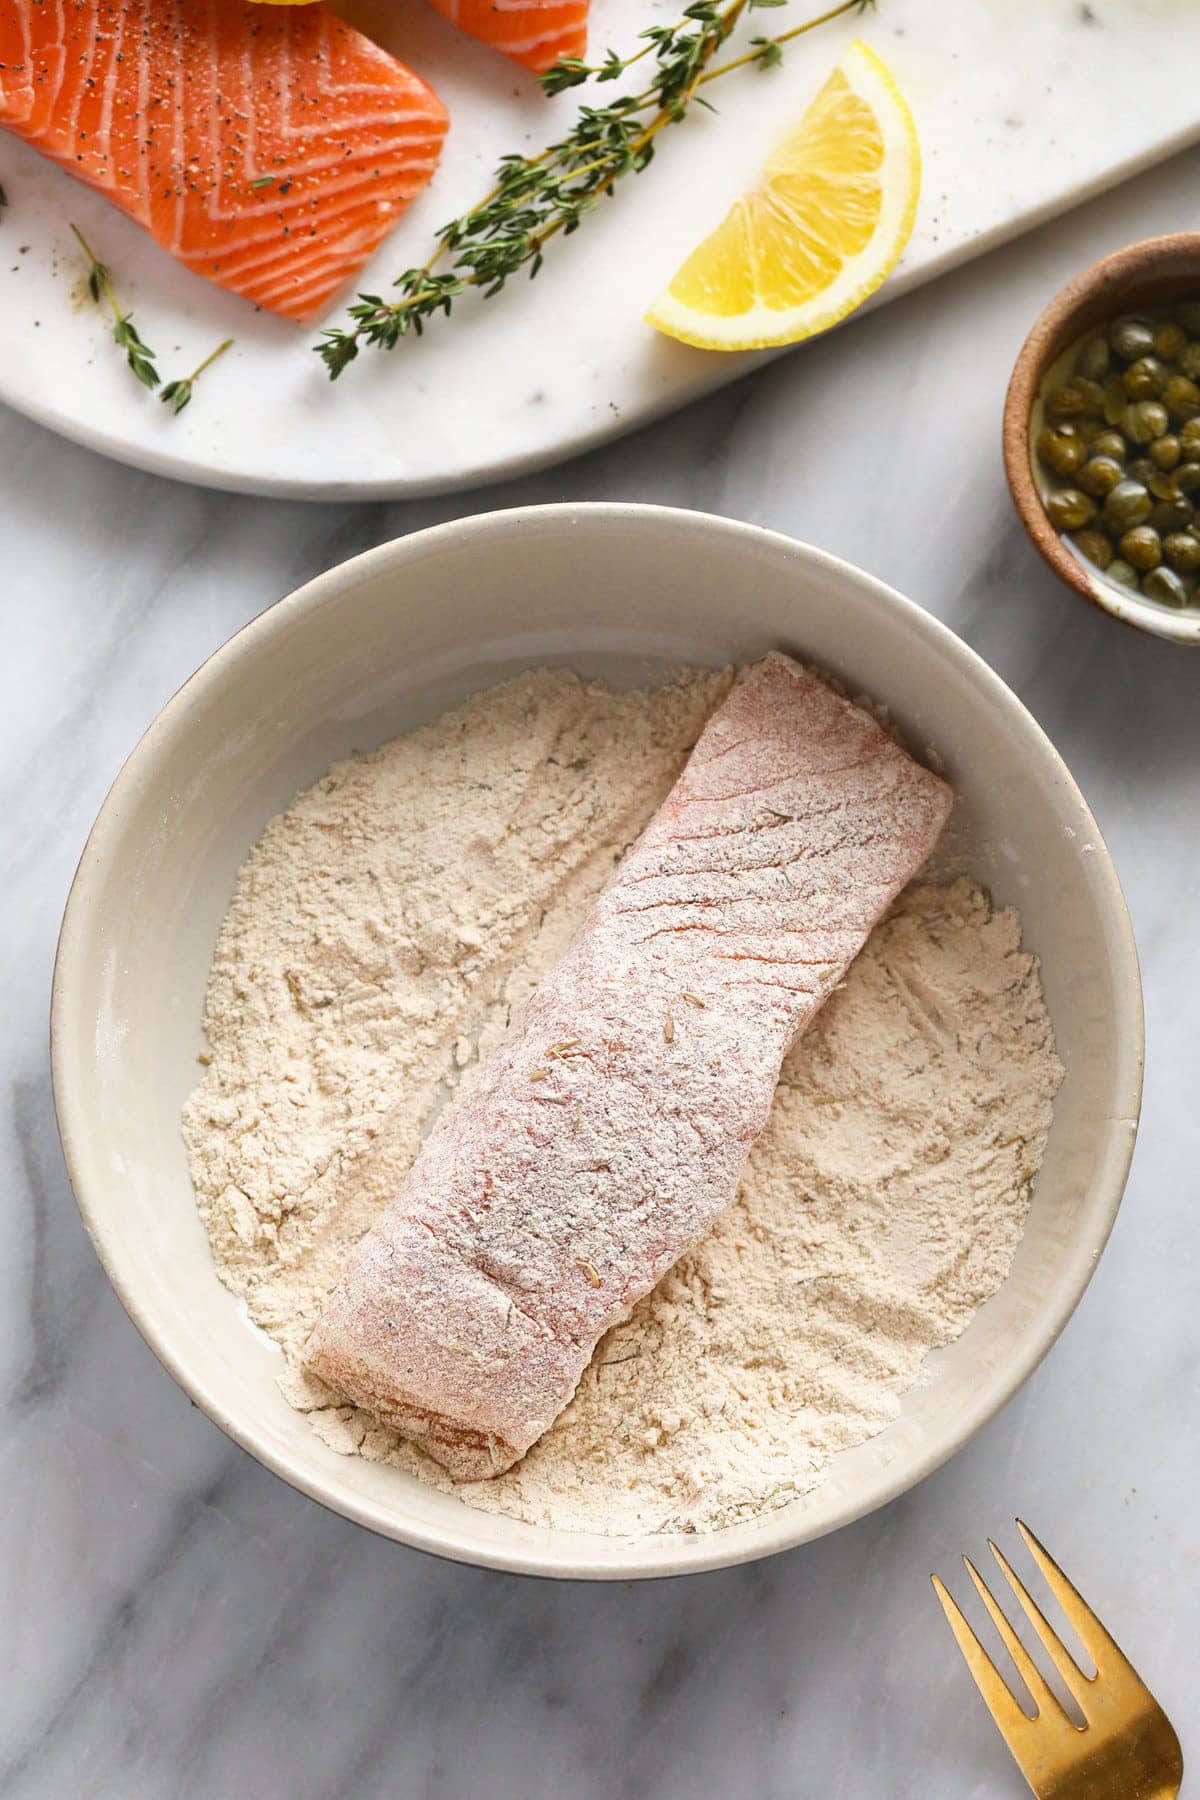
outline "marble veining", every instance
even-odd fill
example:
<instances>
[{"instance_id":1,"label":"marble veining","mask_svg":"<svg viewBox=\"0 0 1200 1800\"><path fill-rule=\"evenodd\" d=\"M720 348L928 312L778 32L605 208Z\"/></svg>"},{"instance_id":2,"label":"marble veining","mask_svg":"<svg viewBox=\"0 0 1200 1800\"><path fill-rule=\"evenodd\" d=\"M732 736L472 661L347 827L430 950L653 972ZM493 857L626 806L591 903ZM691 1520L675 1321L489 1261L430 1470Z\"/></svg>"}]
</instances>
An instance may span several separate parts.
<instances>
[{"instance_id":1,"label":"marble veining","mask_svg":"<svg viewBox=\"0 0 1200 1800\"><path fill-rule=\"evenodd\" d=\"M1191 1264L1200 1137L1194 996L1200 988L1200 789L1196 731L1200 658L1119 628L1057 586L1026 543L1006 499L997 444L1002 393L1021 336L1046 295L1089 259L1141 234L1199 223L1200 153L1195 152L664 422L573 464L463 499L324 508L208 494L117 467L0 411L0 506L5 544L0 710L6 751L2 1160L6 1229L0 1333L4 1388L0 1615L8 1654L0 1699L0 1795L16 1800L562 1800L1014 1800L1024 1789L966 1680L926 1583L929 1574L1026 1515L1066 1561L1160 1693L1192 1754L1200 1756L1200 1448L1194 1418L1200 1335ZM1147 982L1149 1061L1142 1138L1114 1239L1074 1321L1032 1382L962 1454L899 1503L833 1537L764 1564L665 1584L561 1586L446 1565L375 1538L293 1492L236 1448L175 1387L122 1313L83 1234L63 1170L48 1091L46 1013L55 929L90 820L122 758L165 698L219 642L278 594L351 552L462 511L538 500L633 497L721 511L779 527L855 559L942 616L1012 683L1059 745L1092 803L1126 884Z\"/></svg>"}]
</instances>

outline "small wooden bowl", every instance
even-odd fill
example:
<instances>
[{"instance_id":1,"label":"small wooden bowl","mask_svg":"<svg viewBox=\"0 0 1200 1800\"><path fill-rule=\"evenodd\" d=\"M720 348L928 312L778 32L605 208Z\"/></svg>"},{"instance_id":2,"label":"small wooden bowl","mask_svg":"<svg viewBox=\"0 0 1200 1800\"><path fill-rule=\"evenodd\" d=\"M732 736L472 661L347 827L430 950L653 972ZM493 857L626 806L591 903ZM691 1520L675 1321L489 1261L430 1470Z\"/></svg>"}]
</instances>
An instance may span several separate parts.
<instances>
[{"instance_id":1,"label":"small wooden bowl","mask_svg":"<svg viewBox=\"0 0 1200 1800\"><path fill-rule=\"evenodd\" d=\"M1044 310L1023 345L1010 380L1003 417L1003 450L1006 474L1015 507L1036 548L1057 575L1083 597L1126 624L1178 644L1200 646L1200 607L1177 611L1106 582L1073 553L1047 518L1032 460L1031 419L1049 368L1069 345L1118 314L1188 296L1200 297L1200 233L1178 233L1140 241L1093 264L1060 291Z\"/></svg>"}]
</instances>

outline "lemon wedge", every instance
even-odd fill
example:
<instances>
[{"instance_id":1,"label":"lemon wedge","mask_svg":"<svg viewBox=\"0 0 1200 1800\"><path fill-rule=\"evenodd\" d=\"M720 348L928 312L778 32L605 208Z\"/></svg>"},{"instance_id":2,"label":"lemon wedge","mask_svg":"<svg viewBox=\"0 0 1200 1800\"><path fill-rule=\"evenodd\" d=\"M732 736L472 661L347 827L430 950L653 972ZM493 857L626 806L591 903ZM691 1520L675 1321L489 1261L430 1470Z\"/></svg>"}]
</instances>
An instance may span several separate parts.
<instances>
[{"instance_id":1,"label":"lemon wedge","mask_svg":"<svg viewBox=\"0 0 1200 1800\"><path fill-rule=\"evenodd\" d=\"M802 119L770 156L758 188L737 200L724 220L690 255L646 315L649 322L671 337L706 349L745 350L794 343L838 323L877 289L894 267L911 233L920 189L920 152L912 115L885 63L860 40L855 40Z\"/></svg>"}]
</instances>

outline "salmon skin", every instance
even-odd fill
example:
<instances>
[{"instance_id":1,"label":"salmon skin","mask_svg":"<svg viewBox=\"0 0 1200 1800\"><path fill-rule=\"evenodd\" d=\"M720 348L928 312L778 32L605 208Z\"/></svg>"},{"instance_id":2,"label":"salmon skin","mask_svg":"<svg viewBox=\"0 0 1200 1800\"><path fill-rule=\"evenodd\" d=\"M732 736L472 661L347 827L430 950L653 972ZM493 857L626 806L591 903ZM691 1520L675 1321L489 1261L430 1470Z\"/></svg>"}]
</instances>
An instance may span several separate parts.
<instances>
[{"instance_id":1,"label":"salmon skin","mask_svg":"<svg viewBox=\"0 0 1200 1800\"><path fill-rule=\"evenodd\" d=\"M911 759L868 715L789 658L774 654L745 674L707 724L679 781L462 1103L435 1126L390 1208L354 1249L310 1336L305 1359L317 1375L409 1437L460 1479L495 1476L521 1457L568 1403L601 1335L620 1321L732 1203L750 1146L766 1123L784 1054L841 979L877 921L931 852L953 802L947 784Z\"/></svg>"},{"instance_id":2,"label":"salmon skin","mask_svg":"<svg viewBox=\"0 0 1200 1800\"><path fill-rule=\"evenodd\" d=\"M533 71L544 72L561 59L583 57L587 46L588 0L432 0L438 11L461 29Z\"/></svg>"},{"instance_id":3,"label":"salmon skin","mask_svg":"<svg viewBox=\"0 0 1200 1800\"><path fill-rule=\"evenodd\" d=\"M130 215L184 266L272 311L303 322L316 316L368 258L433 174L448 124L446 110L430 88L395 59L318 5L271 9L232 0L0 0L0 124L36 146Z\"/></svg>"}]
</instances>

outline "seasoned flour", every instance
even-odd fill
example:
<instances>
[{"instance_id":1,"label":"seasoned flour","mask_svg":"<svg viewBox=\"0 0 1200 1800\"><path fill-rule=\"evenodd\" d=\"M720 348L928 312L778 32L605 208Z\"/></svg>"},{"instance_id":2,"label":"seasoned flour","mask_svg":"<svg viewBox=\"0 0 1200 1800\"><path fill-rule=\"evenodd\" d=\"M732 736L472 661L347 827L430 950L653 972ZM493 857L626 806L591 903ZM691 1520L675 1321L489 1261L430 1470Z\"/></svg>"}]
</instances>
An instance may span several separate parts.
<instances>
[{"instance_id":1,"label":"seasoned flour","mask_svg":"<svg viewBox=\"0 0 1200 1800\"><path fill-rule=\"evenodd\" d=\"M303 1372L296 1358L345 1254L395 1191L431 1122L505 1030L512 1010L558 956L577 920L673 781L730 676L690 673L655 690L619 695L561 672L536 671L487 692L375 754L338 765L271 824L241 870L214 960L205 1017L212 1062L183 1114L192 1173L219 1274L288 1357L283 1390L328 1443L454 1487L444 1471ZM602 1341L570 1407L519 1465L496 1480L456 1486L468 1503L542 1523L614 1533L709 1530L781 1504L817 1484L832 1455L884 1428L933 1347L954 1338L1008 1273L1061 1077L1037 971L1012 910L993 914L982 890L962 880L908 889L786 1063L769 1127L754 1148L737 1203L715 1231Z\"/></svg>"}]
</instances>

